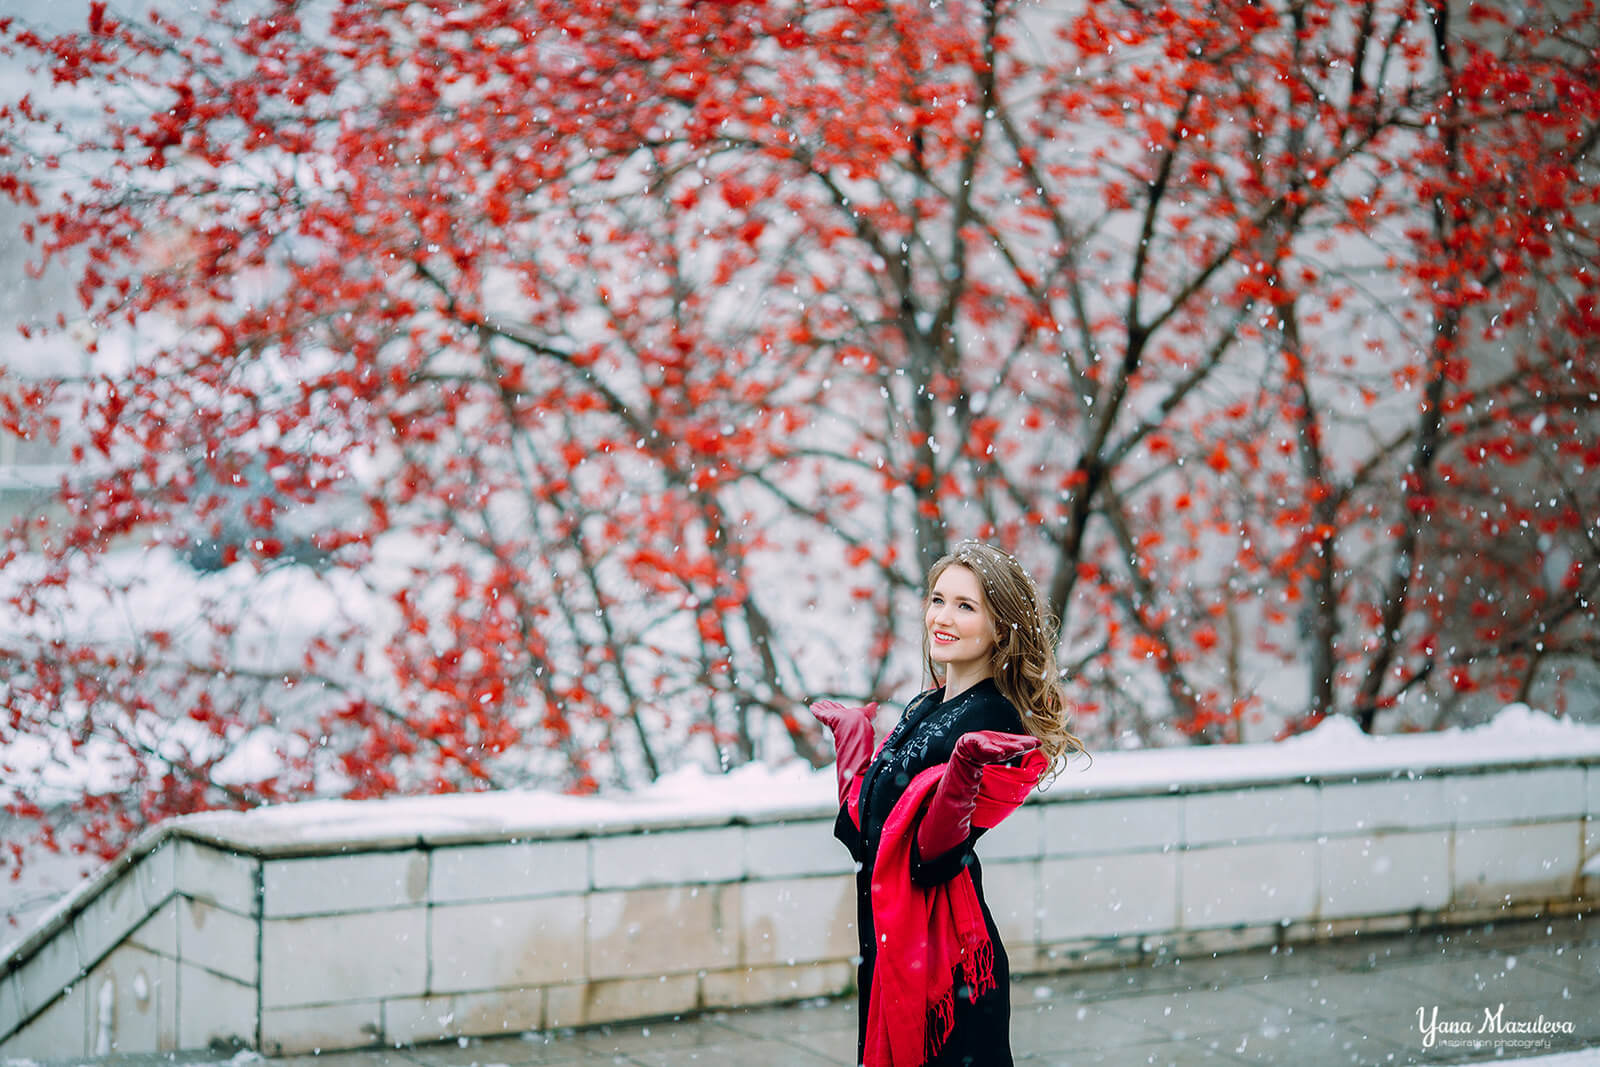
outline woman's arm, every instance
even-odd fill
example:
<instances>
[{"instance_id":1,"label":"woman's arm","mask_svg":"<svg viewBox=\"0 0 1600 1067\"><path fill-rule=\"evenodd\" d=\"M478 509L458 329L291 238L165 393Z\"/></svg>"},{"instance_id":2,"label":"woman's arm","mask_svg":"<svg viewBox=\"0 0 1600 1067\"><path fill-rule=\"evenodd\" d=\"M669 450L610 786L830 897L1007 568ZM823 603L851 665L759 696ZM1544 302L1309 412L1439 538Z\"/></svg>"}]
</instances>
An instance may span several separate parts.
<instances>
[{"instance_id":1,"label":"woman's arm","mask_svg":"<svg viewBox=\"0 0 1600 1067\"><path fill-rule=\"evenodd\" d=\"M958 738L944 772L917 826L916 843L924 855L937 856L966 844L970 847L973 817L985 768L989 765L1003 763L1038 747L1038 741L1032 736L985 730L966 733Z\"/></svg>"},{"instance_id":2,"label":"woman's arm","mask_svg":"<svg viewBox=\"0 0 1600 1067\"><path fill-rule=\"evenodd\" d=\"M911 881L920 888L931 889L950 881L975 860L974 845L986 830L973 829L964 843L930 859L925 860L913 832L910 871Z\"/></svg>"},{"instance_id":3,"label":"woman's arm","mask_svg":"<svg viewBox=\"0 0 1600 1067\"><path fill-rule=\"evenodd\" d=\"M836 750L836 769L839 803L845 805L852 791L859 788L860 776L870 764L875 745L873 719L878 707L876 701L860 707L847 707L832 700L818 700L811 705L812 714L829 729L834 739Z\"/></svg>"},{"instance_id":4,"label":"woman's arm","mask_svg":"<svg viewBox=\"0 0 1600 1067\"><path fill-rule=\"evenodd\" d=\"M842 804L834 828L834 836L843 843L857 864L864 863L864 845L860 829L851 817L847 806Z\"/></svg>"}]
</instances>

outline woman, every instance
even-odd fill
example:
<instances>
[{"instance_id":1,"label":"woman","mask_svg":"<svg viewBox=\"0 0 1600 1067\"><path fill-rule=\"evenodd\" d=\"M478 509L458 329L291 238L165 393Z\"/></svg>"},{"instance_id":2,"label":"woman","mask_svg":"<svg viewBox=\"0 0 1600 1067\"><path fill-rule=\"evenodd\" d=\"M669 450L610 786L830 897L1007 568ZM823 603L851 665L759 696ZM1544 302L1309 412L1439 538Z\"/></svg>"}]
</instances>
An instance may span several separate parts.
<instances>
[{"instance_id":1,"label":"woman","mask_svg":"<svg viewBox=\"0 0 1600 1067\"><path fill-rule=\"evenodd\" d=\"M1083 746L1066 728L1064 697L1058 685L1053 633L1034 585L1014 558L991 546L969 540L935 563L928 577L922 645L935 687L913 700L875 754L871 714L877 705L857 709L819 700L812 711L834 734L841 810L834 832L857 859L860 1017L859 1062L872 1067L916 1067L923 1064L1010 1065L1008 962L983 896L981 869L972 848L983 832L1019 806L1046 770Z\"/></svg>"}]
</instances>

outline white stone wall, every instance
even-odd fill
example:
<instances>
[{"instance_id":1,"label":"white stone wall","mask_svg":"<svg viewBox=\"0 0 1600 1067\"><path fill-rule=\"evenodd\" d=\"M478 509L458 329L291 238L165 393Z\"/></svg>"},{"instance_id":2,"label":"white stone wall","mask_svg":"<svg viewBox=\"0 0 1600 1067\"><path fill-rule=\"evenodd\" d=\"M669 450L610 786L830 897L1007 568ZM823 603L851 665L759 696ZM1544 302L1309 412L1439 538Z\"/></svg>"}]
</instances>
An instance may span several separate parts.
<instances>
[{"instance_id":1,"label":"white stone wall","mask_svg":"<svg viewBox=\"0 0 1600 1067\"><path fill-rule=\"evenodd\" d=\"M852 988L855 945L852 865L831 834L832 813L814 808L709 826L682 820L540 839L536 833L396 835L392 825L369 840L316 841L317 855L296 854L293 837L239 833L233 842L183 819L160 830L132 857L87 887L5 962L0 973L0 1054L38 1057L189 1049L229 1041L275 1054L563 1027L841 993ZM980 843L987 895L1016 972L1045 971L1165 954L1185 955L1338 935L1583 910L1599 887L1580 870L1600 848L1600 759L1589 755L1562 760L1376 775L1054 792L1035 797Z\"/></svg>"},{"instance_id":2,"label":"white stone wall","mask_svg":"<svg viewBox=\"0 0 1600 1067\"><path fill-rule=\"evenodd\" d=\"M89 884L4 963L0 984L0 1055L50 1057L209 1047L212 1042L253 1041L257 1026L259 860L161 833L151 843Z\"/></svg>"}]
</instances>

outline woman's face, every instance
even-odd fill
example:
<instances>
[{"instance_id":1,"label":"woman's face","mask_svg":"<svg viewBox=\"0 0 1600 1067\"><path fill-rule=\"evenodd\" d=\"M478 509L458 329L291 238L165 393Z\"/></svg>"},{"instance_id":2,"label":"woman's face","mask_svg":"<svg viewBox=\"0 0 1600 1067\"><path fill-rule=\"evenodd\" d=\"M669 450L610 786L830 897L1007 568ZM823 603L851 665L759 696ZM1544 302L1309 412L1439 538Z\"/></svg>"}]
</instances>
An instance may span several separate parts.
<instances>
[{"instance_id":1,"label":"woman's face","mask_svg":"<svg viewBox=\"0 0 1600 1067\"><path fill-rule=\"evenodd\" d=\"M951 563L939 576L930 595L925 614L925 624L931 660L944 665L986 663L995 640L992 620L978 579L967 567Z\"/></svg>"}]
</instances>

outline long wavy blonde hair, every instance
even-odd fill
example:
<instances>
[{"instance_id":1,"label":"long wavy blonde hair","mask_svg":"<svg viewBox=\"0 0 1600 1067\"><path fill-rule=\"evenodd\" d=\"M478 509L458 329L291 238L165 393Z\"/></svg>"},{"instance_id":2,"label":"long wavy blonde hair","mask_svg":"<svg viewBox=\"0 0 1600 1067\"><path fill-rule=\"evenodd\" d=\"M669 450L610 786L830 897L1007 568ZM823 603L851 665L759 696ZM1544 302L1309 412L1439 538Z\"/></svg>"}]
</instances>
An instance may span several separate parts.
<instances>
[{"instance_id":1,"label":"long wavy blonde hair","mask_svg":"<svg viewBox=\"0 0 1600 1067\"><path fill-rule=\"evenodd\" d=\"M1055 657L1056 627L1031 578L1014 557L987 543L970 540L961 542L932 566L928 575L924 604L925 610L935 584L948 567L958 564L973 574L979 582L996 638L990 652L992 673L998 690L1016 707L1028 732L1039 740L1041 749L1049 759L1052 773L1059 773L1072 752L1087 752L1081 742L1068 728L1067 702L1059 681L1059 672ZM942 678L930 654L929 635L923 632L923 654L930 677L939 685Z\"/></svg>"}]
</instances>

